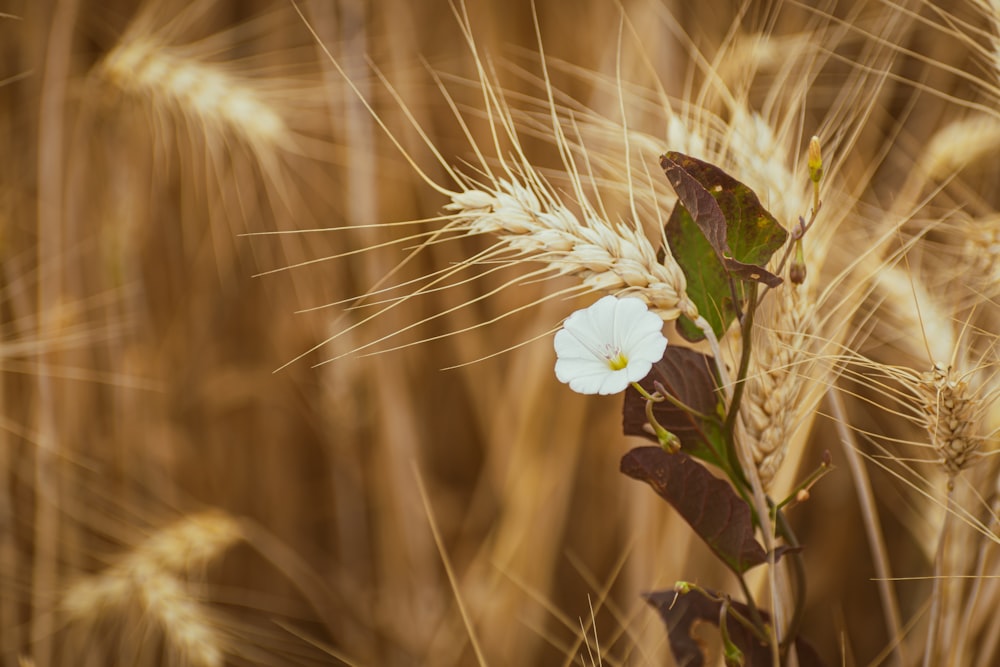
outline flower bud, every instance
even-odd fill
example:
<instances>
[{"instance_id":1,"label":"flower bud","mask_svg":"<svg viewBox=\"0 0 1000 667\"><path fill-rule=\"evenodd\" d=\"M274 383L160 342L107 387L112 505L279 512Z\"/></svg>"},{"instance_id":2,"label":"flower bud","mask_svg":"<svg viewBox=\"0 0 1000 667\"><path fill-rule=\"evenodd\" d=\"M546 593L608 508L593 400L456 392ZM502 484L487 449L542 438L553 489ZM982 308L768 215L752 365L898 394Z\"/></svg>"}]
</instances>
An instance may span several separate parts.
<instances>
[{"instance_id":1,"label":"flower bud","mask_svg":"<svg viewBox=\"0 0 1000 667\"><path fill-rule=\"evenodd\" d=\"M656 434L662 448L668 453L672 454L678 452L681 448L681 441L676 435L661 427L657 428L654 426L656 430Z\"/></svg>"},{"instance_id":2,"label":"flower bud","mask_svg":"<svg viewBox=\"0 0 1000 667\"><path fill-rule=\"evenodd\" d=\"M817 185L823 176L823 164L820 143L818 136L813 136L809 142L808 151L808 167L810 180Z\"/></svg>"},{"instance_id":3,"label":"flower bud","mask_svg":"<svg viewBox=\"0 0 1000 667\"><path fill-rule=\"evenodd\" d=\"M794 284L798 285L803 283L806 277L807 271L803 252L801 238L794 243L796 244L794 257L789 266L789 280Z\"/></svg>"}]
</instances>

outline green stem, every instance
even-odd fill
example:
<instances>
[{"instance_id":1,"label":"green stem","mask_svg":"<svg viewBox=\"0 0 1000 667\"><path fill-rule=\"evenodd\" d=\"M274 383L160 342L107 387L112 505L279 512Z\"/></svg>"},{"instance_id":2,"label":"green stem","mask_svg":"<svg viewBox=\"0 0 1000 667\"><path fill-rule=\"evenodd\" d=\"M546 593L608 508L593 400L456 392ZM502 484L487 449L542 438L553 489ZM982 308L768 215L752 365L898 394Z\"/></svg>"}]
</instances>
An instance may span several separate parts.
<instances>
[{"instance_id":1,"label":"green stem","mask_svg":"<svg viewBox=\"0 0 1000 667\"><path fill-rule=\"evenodd\" d=\"M765 623L742 573L737 572L736 575L748 607L754 625L757 629L754 634L762 641L766 643L771 633L767 631Z\"/></svg>"},{"instance_id":2,"label":"green stem","mask_svg":"<svg viewBox=\"0 0 1000 667\"><path fill-rule=\"evenodd\" d=\"M632 386L642 397L648 401L659 402L658 393L657 395L653 395L648 392L637 382L631 382Z\"/></svg>"},{"instance_id":3,"label":"green stem","mask_svg":"<svg viewBox=\"0 0 1000 667\"><path fill-rule=\"evenodd\" d=\"M679 409L684 411L691 415L704 420L710 420L711 416L702 413L687 405L671 394L667 392L657 392L653 394L648 393L638 382L633 382L632 385L640 394L644 398L655 403L665 400Z\"/></svg>"},{"instance_id":4,"label":"green stem","mask_svg":"<svg viewBox=\"0 0 1000 667\"><path fill-rule=\"evenodd\" d=\"M668 392L660 385L661 389L652 395L637 382L633 382L632 386L646 401L645 412L648 423L659 441L668 451L673 452L679 450L681 444L679 438L663 427L657 420L653 411L653 405L666 400L676 407L703 421L710 421L711 417L688 406ZM722 453L717 451L709 438L704 435L700 424L692 419L692 425L702 433L705 445L710 449L728 476L732 478L733 474L726 462Z\"/></svg>"},{"instance_id":5,"label":"green stem","mask_svg":"<svg viewBox=\"0 0 1000 667\"><path fill-rule=\"evenodd\" d=\"M742 347L741 352L740 366L736 377L736 381L723 428L727 451L728 460L734 462L738 461L735 445L735 428L746 383L746 379L751 357L752 341L751 339L758 296L757 283L749 281L746 285L748 296L747 307L741 320ZM737 465L733 467L739 471L738 478L738 486L749 490L749 485L742 470Z\"/></svg>"},{"instance_id":6,"label":"green stem","mask_svg":"<svg viewBox=\"0 0 1000 667\"><path fill-rule=\"evenodd\" d=\"M748 619L730 606L728 612L738 622L746 628L762 643L767 643L769 633L756 605L741 574L737 574L738 578L747 600L747 604L752 618ZM684 582L689 592L696 592L710 600L724 602L723 598L714 594L698 585L690 582Z\"/></svg>"},{"instance_id":7,"label":"green stem","mask_svg":"<svg viewBox=\"0 0 1000 667\"><path fill-rule=\"evenodd\" d=\"M663 427L658 421L653 411L653 407L657 401L651 399L646 401L645 412L648 424L651 426L658 440L663 448L670 453L675 453L680 449L681 445L679 438L675 435Z\"/></svg>"},{"instance_id":8,"label":"green stem","mask_svg":"<svg viewBox=\"0 0 1000 667\"><path fill-rule=\"evenodd\" d=\"M808 223L800 216L798 225L794 229L786 245L784 252L775 272L776 275L780 276L790 256L796 245L805 235L815 222L821 207L822 203L819 199L819 195L818 184L814 184L814 205ZM761 300L771 291L771 287L765 287L760 296Z\"/></svg>"}]
</instances>

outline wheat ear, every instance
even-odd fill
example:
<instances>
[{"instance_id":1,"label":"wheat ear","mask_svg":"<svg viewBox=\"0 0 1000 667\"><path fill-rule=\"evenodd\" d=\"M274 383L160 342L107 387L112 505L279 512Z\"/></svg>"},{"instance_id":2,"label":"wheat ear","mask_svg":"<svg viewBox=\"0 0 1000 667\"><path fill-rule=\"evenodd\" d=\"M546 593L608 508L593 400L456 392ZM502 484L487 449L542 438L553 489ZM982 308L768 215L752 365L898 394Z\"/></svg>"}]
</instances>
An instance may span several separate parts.
<instances>
[{"instance_id":1,"label":"wheat ear","mask_svg":"<svg viewBox=\"0 0 1000 667\"><path fill-rule=\"evenodd\" d=\"M223 640L213 626L207 609L193 597L181 579L175 574L205 564L243 537L237 521L221 512L210 511L188 516L162 529L135 548L119 561L99 573L77 581L62 595L60 608L70 619L81 622L91 622L105 613L127 611L132 603L138 603L147 617L160 628L168 646L192 664L214 667L224 663Z\"/></svg>"},{"instance_id":2,"label":"wheat ear","mask_svg":"<svg viewBox=\"0 0 1000 667\"><path fill-rule=\"evenodd\" d=\"M925 416L925 426L932 444L949 476L954 476L974 462L982 439L974 431L982 406L982 400L969 391L968 382L957 377L952 367L937 366L931 371L922 373L916 388Z\"/></svg>"},{"instance_id":3,"label":"wheat ear","mask_svg":"<svg viewBox=\"0 0 1000 667\"><path fill-rule=\"evenodd\" d=\"M682 314L694 319L698 317L697 309L687 297L685 278L679 266L670 258L663 263L657 262L656 251L640 230L622 225L612 225L587 207L583 210L585 223L536 181L531 188L512 180L499 180L492 190L472 189L454 194L446 208L455 212L454 224L466 227L468 234L490 233L499 238L497 251L510 250L517 259L534 259L545 263L555 273L578 277L586 290L637 296L665 320L675 319Z\"/></svg>"},{"instance_id":4,"label":"wheat ear","mask_svg":"<svg viewBox=\"0 0 1000 667\"><path fill-rule=\"evenodd\" d=\"M961 276L969 282L978 292L990 297L994 295L1000 282L1000 215L992 215L961 221L955 235L964 240L959 265Z\"/></svg>"},{"instance_id":5,"label":"wheat ear","mask_svg":"<svg viewBox=\"0 0 1000 667\"><path fill-rule=\"evenodd\" d=\"M151 103L181 116L186 116L207 128L226 130L242 138L258 152L287 144L290 137L289 129L278 110L250 86L215 64L203 61L171 48L148 36L137 36L119 43L104 59L97 70L102 77L125 92L147 100Z\"/></svg>"},{"instance_id":6,"label":"wheat ear","mask_svg":"<svg viewBox=\"0 0 1000 667\"><path fill-rule=\"evenodd\" d=\"M212 624L211 617L205 606L192 597L183 582L176 577L165 572L151 563L139 563L129 571L131 584L146 615L159 626L169 646L188 663L205 667L215 667L224 664L223 642Z\"/></svg>"},{"instance_id":7,"label":"wheat ear","mask_svg":"<svg viewBox=\"0 0 1000 667\"><path fill-rule=\"evenodd\" d=\"M243 538L241 527L235 519L220 511L210 510L187 516L161 529L140 544L129 557L128 561L152 563L165 570L176 572L187 572L196 567L203 566Z\"/></svg>"},{"instance_id":8,"label":"wheat ear","mask_svg":"<svg viewBox=\"0 0 1000 667\"><path fill-rule=\"evenodd\" d=\"M798 424L798 417L809 413L812 406L801 405L803 387L807 378L800 372L807 352L806 345L811 339L811 319L814 308L814 302L804 286L788 283L777 290L773 297L772 309L768 316L767 333L755 340L752 366L748 376L741 413L745 435L763 485L767 488L773 480L784 459L792 433Z\"/></svg>"},{"instance_id":9,"label":"wheat ear","mask_svg":"<svg viewBox=\"0 0 1000 667\"><path fill-rule=\"evenodd\" d=\"M60 608L74 621L90 624L105 614L118 612L131 619L132 604L138 604L144 615L144 619L152 622L159 628L168 646L192 664L210 667L223 664L223 641L213 625L207 608L195 599L181 580L147 560L136 558L77 582L62 597ZM137 629L129 623L128 629L123 630L123 636Z\"/></svg>"}]
</instances>

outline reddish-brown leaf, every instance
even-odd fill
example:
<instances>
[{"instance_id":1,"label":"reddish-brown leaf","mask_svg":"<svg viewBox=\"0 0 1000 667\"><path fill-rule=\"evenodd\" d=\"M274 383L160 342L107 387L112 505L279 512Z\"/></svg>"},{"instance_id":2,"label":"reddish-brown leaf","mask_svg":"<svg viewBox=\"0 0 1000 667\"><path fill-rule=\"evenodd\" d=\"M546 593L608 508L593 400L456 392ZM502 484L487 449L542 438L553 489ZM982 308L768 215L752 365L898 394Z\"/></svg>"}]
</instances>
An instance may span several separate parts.
<instances>
[{"instance_id":1,"label":"reddish-brown leaf","mask_svg":"<svg viewBox=\"0 0 1000 667\"><path fill-rule=\"evenodd\" d=\"M677 152L671 152L661 157L661 166L679 198L664 229L670 252L685 274L688 295L718 337L722 337L741 309L746 293L741 281L761 282L772 287L781 283L782 279L765 268L773 253L786 243L787 233L761 204L756 194L748 187L714 165ZM687 340L696 341L704 337L703 332L684 316L677 321L678 330ZM733 278L739 278L734 286Z\"/></svg>"},{"instance_id":2,"label":"reddish-brown leaf","mask_svg":"<svg viewBox=\"0 0 1000 667\"><path fill-rule=\"evenodd\" d=\"M749 187L732 177L717 166L677 152L670 152L661 157L661 166L680 200L713 248L726 269L745 280L753 280L773 287L781 283L782 279L764 268L774 251L783 246L787 238L787 233L761 204L758 197Z\"/></svg>"},{"instance_id":3,"label":"reddish-brown leaf","mask_svg":"<svg viewBox=\"0 0 1000 667\"><path fill-rule=\"evenodd\" d=\"M714 476L700 463L682 452L671 454L659 447L648 446L632 449L622 458L620 471L630 477L647 483L673 507L728 567L739 573L766 561L766 553L755 538L750 509L729 483Z\"/></svg>"}]
</instances>

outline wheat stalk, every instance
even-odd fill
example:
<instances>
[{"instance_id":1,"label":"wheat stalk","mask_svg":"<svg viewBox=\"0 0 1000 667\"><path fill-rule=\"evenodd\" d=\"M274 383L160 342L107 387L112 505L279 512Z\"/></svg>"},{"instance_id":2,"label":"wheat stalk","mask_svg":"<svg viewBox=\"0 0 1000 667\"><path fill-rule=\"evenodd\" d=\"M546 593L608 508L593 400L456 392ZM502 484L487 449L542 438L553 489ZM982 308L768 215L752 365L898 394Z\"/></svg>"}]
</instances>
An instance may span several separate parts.
<instances>
[{"instance_id":1,"label":"wheat stalk","mask_svg":"<svg viewBox=\"0 0 1000 667\"><path fill-rule=\"evenodd\" d=\"M468 328L483 326L550 299L585 293L600 292L637 296L666 321L685 315L707 326L686 294L685 275L667 250L659 260L656 248L645 235L638 215L645 192L631 185L627 223L619 220L608 211L586 156L575 156L571 137L575 131L575 121L561 118L542 56L549 130L561 158L560 176L570 183L566 194L553 187L528 157L521 144L521 133L532 134L535 129L519 127L501 89L474 41L466 15L460 19L478 76L474 83L482 90L489 141L474 136L463 113L438 78L445 101L474 155L475 178L468 175L439 153L404 102L384 77L383 84L452 182L439 182L422 169L325 47L326 55L417 175L448 200L440 228L408 236L402 241L422 241L400 267L418 253L445 240L466 236L493 236L489 247L421 278L384 288L386 277L354 302L356 306L378 306L375 312L326 339L288 364L415 298L462 285L468 278L456 278L461 272L484 266L487 274L513 267L522 274L483 294L352 349L347 354L360 352L464 307L496 296L506 288L561 276L577 277L579 284L550 293L487 322L481 322ZM376 298L395 289L406 289L403 295L377 302ZM523 268L533 261L541 267L529 272ZM450 331L435 338L462 332Z\"/></svg>"}]
</instances>

